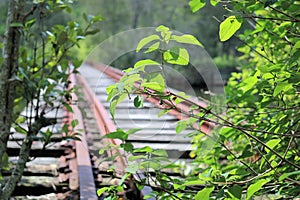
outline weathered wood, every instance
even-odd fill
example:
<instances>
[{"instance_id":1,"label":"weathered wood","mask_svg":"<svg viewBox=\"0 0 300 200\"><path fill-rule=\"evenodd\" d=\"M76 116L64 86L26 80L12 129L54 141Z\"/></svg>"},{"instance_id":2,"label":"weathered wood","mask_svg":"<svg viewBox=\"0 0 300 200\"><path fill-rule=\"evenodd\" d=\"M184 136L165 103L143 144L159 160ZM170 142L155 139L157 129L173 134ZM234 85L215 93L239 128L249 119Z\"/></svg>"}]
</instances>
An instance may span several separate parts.
<instances>
[{"instance_id":1,"label":"weathered wood","mask_svg":"<svg viewBox=\"0 0 300 200\"><path fill-rule=\"evenodd\" d=\"M46 149L42 151L40 150L42 149L32 149L30 152L29 156L34 157L60 157L60 156L65 154L65 149ZM8 148L7 150L8 156L18 156L20 151L20 148Z\"/></svg>"}]
</instances>

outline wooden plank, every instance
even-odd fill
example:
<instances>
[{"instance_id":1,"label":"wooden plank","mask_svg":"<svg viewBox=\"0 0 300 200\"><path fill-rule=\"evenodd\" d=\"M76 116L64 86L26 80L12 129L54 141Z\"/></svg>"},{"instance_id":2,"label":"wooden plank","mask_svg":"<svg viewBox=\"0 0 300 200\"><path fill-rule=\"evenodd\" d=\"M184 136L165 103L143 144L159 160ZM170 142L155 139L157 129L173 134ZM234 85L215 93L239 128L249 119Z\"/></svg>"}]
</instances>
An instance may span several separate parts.
<instances>
[{"instance_id":1,"label":"wooden plank","mask_svg":"<svg viewBox=\"0 0 300 200\"><path fill-rule=\"evenodd\" d=\"M31 149L30 154L31 157L59 157L65 153L65 150L63 149L46 149L42 151L40 150L42 149ZM19 154L20 148L7 148L7 152L9 156L19 156Z\"/></svg>"}]
</instances>

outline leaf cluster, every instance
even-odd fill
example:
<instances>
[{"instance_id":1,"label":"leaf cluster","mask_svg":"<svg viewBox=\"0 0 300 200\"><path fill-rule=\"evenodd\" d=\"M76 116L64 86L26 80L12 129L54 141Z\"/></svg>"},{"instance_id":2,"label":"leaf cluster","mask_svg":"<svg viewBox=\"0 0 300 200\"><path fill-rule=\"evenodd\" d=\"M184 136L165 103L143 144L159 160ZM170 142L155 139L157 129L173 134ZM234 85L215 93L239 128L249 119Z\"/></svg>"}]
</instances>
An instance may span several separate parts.
<instances>
[{"instance_id":1,"label":"leaf cluster","mask_svg":"<svg viewBox=\"0 0 300 200\"><path fill-rule=\"evenodd\" d=\"M126 76L117 84L108 88L109 99L114 112L116 105L132 93L158 97L163 105L167 105L161 113L166 113L171 109L176 109L176 104L182 100L190 102L190 112L184 113L190 118L179 122L175 132L179 133L189 127L195 127L195 131L189 134L192 138L192 143L195 148L191 155L194 159L191 165L178 165L171 164L163 166L152 157L154 150L147 146L137 150L131 148L127 148L130 152L143 153L143 155L130 157L131 161L139 159L139 166L131 164L127 169L127 173L135 174L139 168L149 173L145 181L137 182L140 186L151 185L154 190L153 195L162 199L188 199L192 197L196 199L252 199L256 196L270 199L289 198L297 198L299 194L299 133L299 82L299 28L299 3L294 1L258 1L235 1L225 2L224 8L230 7L232 14L224 19L220 24L219 29L220 42L226 41L233 37L239 38L244 44L237 49L243 54L239 59L246 60L241 72L233 73L226 88L227 102L228 107L226 113L217 113L209 107L200 107L187 97L169 92L166 85L163 81L165 77L163 67L165 63L185 65L188 60L188 53L180 47L168 48L168 44L173 40L179 43L186 43L201 46L193 36L175 36L167 27L161 26L157 28L158 34L151 35L141 40L138 45L137 52L145 48L145 53L160 51L162 59L158 62L151 60L139 60L134 67L126 70ZM162 173L162 167L175 169L189 166L188 176L183 178L175 178ZM215 124L214 129L208 136L196 129L205 122ZM206 1L196 0L191 0L189 4L193 13L205 6ZM160 66L158 75L149 75L146 66ZM243 34L237 35L238 30L246 23L254 25L252 30L246 30ZM135 97L134 106L141 107L142 103L141 97ZM214 6L220 1L209 1ZM154 184L149 182L154 177ZM177 98L181 100L174 102Z\"/></svg>"}]
</instances>

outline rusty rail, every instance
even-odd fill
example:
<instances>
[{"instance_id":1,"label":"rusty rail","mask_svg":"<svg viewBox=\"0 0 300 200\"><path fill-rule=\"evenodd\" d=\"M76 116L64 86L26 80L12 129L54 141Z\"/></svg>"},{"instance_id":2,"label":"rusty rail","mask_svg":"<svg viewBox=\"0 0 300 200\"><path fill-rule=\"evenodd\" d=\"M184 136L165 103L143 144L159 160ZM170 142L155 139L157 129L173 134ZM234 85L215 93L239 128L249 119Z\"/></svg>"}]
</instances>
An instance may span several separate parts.
<instances>
[{"instance_id":1,"label":"rusty rail","mask_svg":"<svg viewBox=\"0 0 300 200\"><path fill-rule=\"evenodd\" d=\"M98 199L96 192L95 182L93 174L89 151L83 122L83 118L81 113L77 104L72 104L73 113L69 112L69 127L72 120L76 120L79 122L75 128L74 132L78 132L82 134L80 134L80 141L75 141L76 155L76 163L71 162L72 166L70 166L72 169L72 173L69 180L71 186L79 182L79 187L80 199L85 200L91 200ZM70 80L71 82L70 87L73 88L76 83L76 79L74 74L70 74ZM74 102L77 101L77 97L73 92L72 99ZM75 170L77 166L77 171ZM78 175L78 179L77 176L75 176ZM73 134L75 133L70 133Z\"/></svg>"},{"instance_id":2,"label":"rusty rail","mask_svg":"<svg viewBox=\"0 0 300 200\"><path fill-rule=\"evenodd\" d=\"M110 118L106 110L102 104L96 99L96 95L92 90L84 78L79 74L77 77L79 82L81 85L84 93L95 116L96 122L100 131L101 135L103 136L112 132L116 131L116 128L113 122ZM124 158L120 156L117 157L118 161L121 165L120 167L121 167L124 171L126 167L126 162ZM107 140L112 144L116 145L120 145L122 141L115 139L111 139L111 138ZM117 153L122 154L122 152L114 152ZM107 153L110 154L110 152ZM113 155L108 155L111 156Z\"/></svg>"},{"instance_id":3,"label":"rusty rail","mask_svg":"<svg viewBox=\"0 0 300 200\"><path fill-rule=\"evenodd\" d=\"M99 100L97 100L95 92L92 90L87 82L84 77L79 74L78 73L77 78L79 82L82 87L84 94L87 99L92 110L99 130L102 135L103 136L112 132L116 131L116 127L113 121L111 120L109 115L107 111L103 105L101 104ZM117 161L117 165L116 169L119 169L120 174L124 176L126 165L126 161L124 157L122 156L118 156L116 157ZM142 197L147 195L152 192L151 188L147 186L145 186L140 192ZM122 155L125 153L120 150L116 149L115 150L107 152L109 157L110 156L118 155ZM119 145L121 144L121 140L109 138L110 139L103 138L104 142L105 140L107 141L114 145ZM137 177L133 177L136 178L141 178L142 175L143 177L143 173L139 172ZM115 78L117 78L116 74L112 72L111 76L115 76ZM156 198L147 198L150 200L154 200ZM118 173L118 170L115 171Z\"/></svg>"}]
</instances>

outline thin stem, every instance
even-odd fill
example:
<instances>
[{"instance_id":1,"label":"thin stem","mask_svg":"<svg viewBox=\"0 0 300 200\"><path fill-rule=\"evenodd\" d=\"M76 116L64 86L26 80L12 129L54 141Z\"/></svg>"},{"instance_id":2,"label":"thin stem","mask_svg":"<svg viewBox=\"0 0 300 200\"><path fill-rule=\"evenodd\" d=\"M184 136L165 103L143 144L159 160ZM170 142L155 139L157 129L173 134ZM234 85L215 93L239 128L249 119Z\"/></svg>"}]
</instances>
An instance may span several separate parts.
<instances>
[{"instance_id":1,"label":"thin stem","mask_svg":"<svg viewBox=\"0 0 300 200\"><path fill-rule=\"evenodd\" d=\"M258 19L271 20L281 21L296 22L300 22L300 20L294 19L284 19L280 18L268 17L257 16L251 15L252 16L247 16L243 18L254 18Z\"/></svg>"},{"instance_id":2,"label":"thin stem","mask_svg":"<svg viewBox=\"0 0 300 200\"><path fill-rule=\"evenodd\" d=\"M161 55L161 69L162 75L164 79L164 84L167 92L169 92L169 89L167 85L166 73L165 72L164 57L164 53L162 50Z\"/></svg>"},{"instance_id":3,"label":"thin stem","mask_svg":"<svg viewBox=\"0 0 300 200\"><path fill-rule=\"evenodd\" d=\"M225 126L233 128L243 133L250 138L254 140L270 151L282 160L288 163L298 169L300 169L300 166L286 159L277 152L271 148L258 138L255 136L249 133L241 127L233 124L233 123L225 119L218 114L212 112L212 111L198 105L198 104L191 101L185 98L178 95L176 95L176 96L188 101L190 103L199 107L199 108L207 113L209 113L215 117L223 122ZM204 120L206 120L207 122L211 122L222 125L221 124L221 123L205 118ZM198 118L201 120L203 120L203 118L199 118L199 116L194 115L191 117L195 117ZM192 114L188 113L185 112L186 115L189 116ZM179 109L179 111L183 112L183 111ZM178 109L177 107L176 109Z\"/></svg>"},{"instance_id":4,"label":"thin stem","mask_svg":"<svg viewBox=\"0 0 300 200\"><path fill-rule=\"evenodd\" d=\"M282 11L276 8L271 6L271 5L266 6L273 10L289 18L293 20L293 21L300 22L300 20L296 18L295 18L292 16L286 13L285 13ZM261 2L259 3L266 4L260 0L257 1Z\"/></svg>"}]
</instances>

